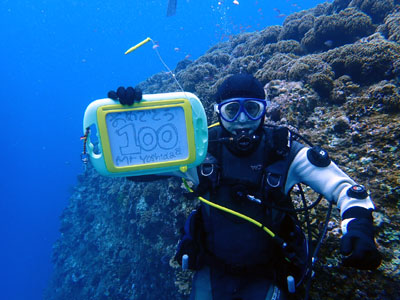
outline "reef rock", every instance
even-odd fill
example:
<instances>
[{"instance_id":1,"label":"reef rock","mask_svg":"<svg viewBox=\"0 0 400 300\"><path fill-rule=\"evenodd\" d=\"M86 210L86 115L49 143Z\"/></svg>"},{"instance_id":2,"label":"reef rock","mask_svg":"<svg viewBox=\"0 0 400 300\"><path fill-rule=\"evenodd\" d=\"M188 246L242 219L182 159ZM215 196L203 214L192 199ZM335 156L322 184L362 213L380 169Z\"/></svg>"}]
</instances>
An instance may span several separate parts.
<instances>
[{"instance_id":1,"label":"reef rock","mask_svg":"<svg viewBox=\"0 0 400 300\"><path fill-rule=\"evenodd\" d=\"M395 8L395 1L393 0L381 0L377 1L373 0L352 0L350 4L348 5L353 6L358 8L365 13L370 16L374 23L378 23L382 21L387 15L389 13Z\"/></svg>"},{"instance_id":2,"label":"reef rock","mask_svg":"<svg viewBox=\"0 0 400 300\"><path fill-rule=\"evenodd\" d=\"M360 40L352 44L347 45L325 52L320 57L329 64L337 77L344 75L349 75L354 82L365 84L371 84L382 80L395 78L399 76L399 71L398 67L400 56L400 45L396 43L388 41L378 34Z\"/></svg>"},{"instance_id":3,"label":"reef rock","mask_svg":"<svg viewBox=\"0 0 400 300\"><path fill-rule=\"evenodd\" d=\"M375 29L369 16L362 12L361 12L354 8L348 8L336 14L320 16L314 21L314 25L304 36L301 41L302 45L310 52L320 51L354 42L362 37L367 36L373 33Z\"/></svg>"},{"instance_id":4,"label":"reef rock","mask_svg":"<svg viewBox=\"0 0 400 300\"><path fill-rule=\"evenodd\" d=\"M385 37L390 41L394 41L398 43L400 43L400 15L399 11L394 13L390 14L386 17L384 24L378 27L378 30L382 32Z\"/></svg>"}]
</instances>

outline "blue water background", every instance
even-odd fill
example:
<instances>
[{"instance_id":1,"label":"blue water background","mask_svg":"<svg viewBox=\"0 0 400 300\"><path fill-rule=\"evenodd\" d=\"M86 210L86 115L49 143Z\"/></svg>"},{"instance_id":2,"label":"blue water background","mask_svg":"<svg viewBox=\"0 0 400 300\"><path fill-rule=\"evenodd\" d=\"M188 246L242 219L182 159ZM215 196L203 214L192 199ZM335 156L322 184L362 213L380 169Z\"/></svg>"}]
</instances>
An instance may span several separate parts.
<instances>
[{"instance_id":1,"label":"blue water background","mask_svg":"<svg viewBox=\"0 0 400 300\"><path fill-rule=\"evenodd\" d=\"M91 101L105 97L108 91L122 85L134 85L152 75L165 70L149 43L128 56L124 55L125 50L149 36L158 43L160 53L170 68L174 69L178 62L188 56L195 60L211 46L233 34L243 31L251 32L271 25L282 24L284 16L299 10L313 7L322 1L293 1L239 0L240 4L236 5L229 1L199 0L179 0L176 16L166 18L167 0L147 1L106 1L38 0L34 1L0 0L0 7L0 92L2 109L2 139L1 146L2 174L0 184L0 232L1 236L0 263L0 299L42 299L42 293L52 273L51 254L52 245L59 236L59 217L76 182L76 176L83 171L80 160L83 111Z\"/></svg>"}]
</instances>

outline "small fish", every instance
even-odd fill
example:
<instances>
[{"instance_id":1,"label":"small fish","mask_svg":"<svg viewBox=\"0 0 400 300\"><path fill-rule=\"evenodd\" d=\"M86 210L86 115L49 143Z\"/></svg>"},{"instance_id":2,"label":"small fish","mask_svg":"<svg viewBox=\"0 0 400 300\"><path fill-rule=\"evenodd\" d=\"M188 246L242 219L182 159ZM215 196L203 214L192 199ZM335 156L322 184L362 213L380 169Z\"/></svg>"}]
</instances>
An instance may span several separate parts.
<instances>
[{"instance_id":1,"label":"small fish","mask_svg":"<svg viewBox=\"0 0 400 300\"><path fill-rule=\"evenodd\" d=\"M329 48L332 48L333 46L333 41L331 40L326 40L324 43L325 46Z\"/></svg>"},{"instance_id":2,"label":"small fish","mask_svg":"<svg viewBox=\"0 0 400 300\"><path fill-rule=\"evenodd\" d=\"M177 6L177 0L168 0L167 17L175 15Z\"/></svg>"},{"instance_id":3,"label":"small fish","mask_svg":"<svg viewBox=\"0 0 400 300\"><path fill-rule=\"evenodd\" d=\"M278 18L282 18L286 17L286 14L281 13L281 11L277 8L273 8L274 11L278 13L279 14L275 16Z\"/></svg>"},{"instance_id":4,"label":"small fish","mask_svg":"<svg viewBox=\"0 0 400 300\"><path fill-rule=\"evenodd\" d=\"M233 0L233 4L238 5L239 5L239 1L237 0Z\"/></svg>"},{"instance_id":5,"label":"small fish","mask_svg":"<svg viewBox=\"0 0 400 300\"><path fill-rule=\"evenodd\" d=\"M180 48L176 47L174 49L175 52L179 52L180 50Z\"/></svg>"}]
</instances>

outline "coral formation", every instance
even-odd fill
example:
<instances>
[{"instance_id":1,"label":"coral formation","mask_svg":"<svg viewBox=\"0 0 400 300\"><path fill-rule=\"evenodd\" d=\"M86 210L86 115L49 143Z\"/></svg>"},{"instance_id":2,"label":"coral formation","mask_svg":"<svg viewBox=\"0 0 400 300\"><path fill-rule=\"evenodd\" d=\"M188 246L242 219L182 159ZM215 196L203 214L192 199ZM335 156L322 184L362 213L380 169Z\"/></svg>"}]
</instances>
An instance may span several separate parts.
<instances>
[{"instance_id":1,"label":"coral formation","mask_svg":"<svg viewBox=\"0 0 400 300\"><path fill-rule=\"evenodd\" d=\"M399 11L394 13L390 14L386 17L385 22L385 23L378 27L378 30L382 32L385 37L390 41L394 41L398 43L400 43L400 15Z\"/></svg>"},{"instance_id":2,"label":"coral formation","mask_svg":"<svg viewBox=\"0 0 400 300\"><path fill-rule=\"evenodd\" d=\"M358 8L365 13L369 15L372 19L374 23L376 23L380 22L385 18L387 14L393 10L395 6L394 1L395 0L382 0L378 1L370 0L352 0L350 4L350 6L354 6Z\"/></svg>"},{"instance_id":3,"label":"coral formation","mask_svg":"<svg viewBox=\"0 0 400 300\"><path fill-rule=\"evenodd\" d=\"M374 27L369 16L353 8L348 8L336 14L319 16L314 22L314 26L304 35L300 43L310 52L314 52L328 49L328 48L340 46L356 41L361 37L369 35L374 32Z\"/></svg>"},{"instance_id":4,"label":"coral formation","mask_svg":"<svg viewBox=\"0 0 400 300\"><path fill-rule=\"evenodd\" d=\"M377 271L362 271L341 267L339 250L341 233L339 226L340 218L337 209L333 213L328 233L317 262L311 293L312 299L343 299L351 295L350 299L400 299L400 234L400 164L399 160L400 120L400 24L399 17L400 5L398 1L336 0L287 17L283 25L269 27L259 32L238 34L229 41L215 45L196 61L180 61L175 70L176 76L185 90L196 93L203 102L209 122L216 121L212 109L214 93L221 82L232 73L251 72L264 84L270 103L267 109L268 122L290 126L313 142L326 148L335 162L350 176L367 187L376 204L375 221L377 228L377 244L383 255L383 263ZM173 258L182 227L186 218L199 202L184 197L180 180L175 178L146 183L101 177L89 165L86 172L78 177L78 182L60 219L60 237L53 247L54 273L44 298L56 300L69 299L187 299L191 286L192 271L182 271ZM139 84L145 93L176 91L178 87L170 74L158 73ZM328 203L324 202L310 213L317 232L319 229ZM294 189L293 199L296 205L299 196ZM307 195L313 195L306 188Z\"/></svg>"},{"instance_id":5,"label":"coral formation","mask_svg":"<svg viewBox=\"0 0 400 300\"><path fill-rule=\"evenodd\" d=\"M395 67L400 57L400 45L396 43L385 40L381 35L376 34L368 38L366 38L355 43L336 48L321 54L321 58L331 66L337 78L343 75L349 75L353 81L364 85L378 82L384 79L390 79L399 75Z\"/></svg>"}]
</instances>

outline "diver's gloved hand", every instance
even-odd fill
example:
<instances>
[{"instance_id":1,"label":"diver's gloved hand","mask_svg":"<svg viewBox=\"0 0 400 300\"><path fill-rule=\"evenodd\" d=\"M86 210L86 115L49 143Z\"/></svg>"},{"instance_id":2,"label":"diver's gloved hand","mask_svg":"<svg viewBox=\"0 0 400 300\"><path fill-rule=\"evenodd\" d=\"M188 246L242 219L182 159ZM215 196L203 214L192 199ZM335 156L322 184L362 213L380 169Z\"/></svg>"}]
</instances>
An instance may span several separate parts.
<instances>
[{"instance_id":1,"label":"diver's gloved hand","mask_svg":"<svg viewBox=\"0 0 400 300\"><path fill-rule=\"evenodd\" d=\"M108 98L118 101L123 105L131 105L135 102L140 102L142 98L142 91L138 88L127 87L126 89L122 86L118 88L116 92L114 91L109 91L108 94Z\"/></svg>"},{"instance_id":2,"label":"diver's gloved hand","mask_svg":"<svg viewBox=\"0 0 400 300\"><path fill-rule=\"evenodd\" d=\"M377 248L374 241L374 228L373 224L372 211L361 207L352 207L343 213L343 219L342 224L345 224L342 229L345 234L342 238L341 243L341 253L345 256L343 259L343 266L353 267L364 270L373 270L379 267L382 257Z\"/></svg>"},{"instance_id":3,"label":"diver's gloved hand","mask_svg":"<svg viewBox=\"0 0 400 300\"><path fill-rule=\"evenodd\" d=\"M194 210L189 216L185 224L184 230L184 234L179 243L177 252L175 256L175 260L182 266L182 258L184 254L188 255L188 268L192 270L197 270L201 268L203 264L204 248L202 244L203 242L203 233L201 221L201 214L200 210Z\"/></svg>"}]
</instances>

